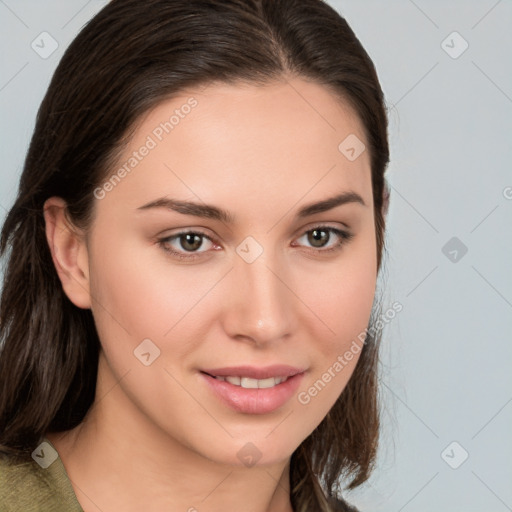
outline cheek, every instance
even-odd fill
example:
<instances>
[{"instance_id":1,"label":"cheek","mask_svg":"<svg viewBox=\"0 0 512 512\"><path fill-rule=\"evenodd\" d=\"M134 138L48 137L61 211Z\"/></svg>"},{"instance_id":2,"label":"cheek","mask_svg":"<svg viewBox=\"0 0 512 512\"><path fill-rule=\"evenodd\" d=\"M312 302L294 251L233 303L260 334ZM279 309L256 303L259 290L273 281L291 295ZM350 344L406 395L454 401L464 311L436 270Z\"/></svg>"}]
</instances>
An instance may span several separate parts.
<instances>
[{"instance_id":1,"label":"cheek","mask_svg":"<svg viewBox=\"0 0 512 512\"><path fill-rule=\"evenodd\" d=\"M299 403L307 408L311 416L322 418L333 405L347 384L355 368L362 349L374 299L377 275L376 270L375 242L369 237L365 237L347 251L334 267L325 267L322 273L308 279L307 304L322 322L316 321L309 338L315 342L312 351L315 355L310 374L302 386L297 397Z\"/></svg>"},{"instance_id":2,"label":"cheek","mask_svg":"<svg viewBox=\"0 0 512 512\"><path fill-rule=\"evenodd\" d=\"M373 304L377 279L376 264L376 246L375 239L370 235L361 236L357 241L353 239L353 244L347 246L337 262L323 267L320 272L310 273L305 288L302 292L307 299L307 303L322 321L324 335L319 338L323 341L318 347L327 357L343 349L367 327Z\"/></svg>"},{"instance_id":3,"label":"cheek","mask_svg":"<svg viewBox=\"0 0 512 512\"><path fill-rule=\"evenodd\" d=\"M179 337L183 325L190 325L191 318L196 320L203 304L202 300L222 274L222 269L201 271L193 266L180 266L166 259L165 253L156 246L147 245L121 237L117 240L114 233L98 233L94 247L104 247L108 249L91 251L91 294L93 298L93 312L99 336L106 354L115 350L115 359L126 366L132 364L133 350L146 338L151 339L163 352L171 343L173 358L177 358L193 349L194 343L172 343L173 338ZM193 322L198 335L202 327L201 322ZM106 241L105 245L101 244L102 240Z\"/></svg>"}]
</instances>

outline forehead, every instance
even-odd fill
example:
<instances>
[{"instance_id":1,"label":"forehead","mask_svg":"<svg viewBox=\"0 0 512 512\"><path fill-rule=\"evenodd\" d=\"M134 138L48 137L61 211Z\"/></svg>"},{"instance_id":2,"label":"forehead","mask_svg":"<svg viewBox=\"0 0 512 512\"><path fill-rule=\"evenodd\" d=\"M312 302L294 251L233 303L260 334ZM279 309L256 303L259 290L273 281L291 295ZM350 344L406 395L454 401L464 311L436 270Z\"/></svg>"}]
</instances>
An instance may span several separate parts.
<instances>
[{"instance_id":1,"label":"forehead","mask_svg":"<svg viewBox=\"0 0 512 512\"><path fill-rule=\"evenodd\" d=\"M339 148L347 138L366 144L363 126L358 117L348 104L336 96L327 87L301 79L295 78L264 85L215 83L181 92L171 99L161 103L140 119L130 143L125 149L113 172L124 166L124 176L111 195L122 196L134 208L155 198L155 194L192 197L211 202L261 195L268 199L295 201L311 191L310 198L318 197L313 192L353 189L360 193L371 205L371 183L368 151L363 151L357 159L351 161Z\"/></svg>"}]
</instances>

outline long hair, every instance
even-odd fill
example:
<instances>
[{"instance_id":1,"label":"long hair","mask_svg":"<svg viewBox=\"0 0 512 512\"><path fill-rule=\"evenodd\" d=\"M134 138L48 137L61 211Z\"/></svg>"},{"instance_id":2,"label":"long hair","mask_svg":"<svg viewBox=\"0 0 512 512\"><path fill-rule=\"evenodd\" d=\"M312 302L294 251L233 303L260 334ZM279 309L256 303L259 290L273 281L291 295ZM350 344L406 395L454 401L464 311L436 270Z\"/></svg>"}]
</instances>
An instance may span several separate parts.
<instances>
[{"instance_id":1,"label":"long hair","mask_svg":"<svg viewBox=\"0 0 512 512\"><path fill-rule=\"evenodd\" d=\"M70 430L81 422L94 400L100 342L90 310L77 308L64 293L53 263L45 234L43 204L51 195L65 199L70 221L84 229L91 225L95 188L104 181L141 116L185 88L215 82L264 84L286 76L304 77L325 86L354 109L363 124L370 158L377 250L377 273L380 269L384 243L385 219L383 209L384 175L389 159L386 111L383 94L372 61L345 20L321 0L112 0L86 24L64 53L38 111L35 128L25 160L17 197L5 220L0 237L0 255L6 259L0 306L0 454L19 459L28 458L45 432ZM340 478L350 479L349 489L367 481L375 460L379 429L379 416L377 391L378 335L371 334L377 312L374 308L364 346L351 379L326 417L292 454L290 472L291 501L295 511L333 510Z\"/></svg>"}]
</instances>

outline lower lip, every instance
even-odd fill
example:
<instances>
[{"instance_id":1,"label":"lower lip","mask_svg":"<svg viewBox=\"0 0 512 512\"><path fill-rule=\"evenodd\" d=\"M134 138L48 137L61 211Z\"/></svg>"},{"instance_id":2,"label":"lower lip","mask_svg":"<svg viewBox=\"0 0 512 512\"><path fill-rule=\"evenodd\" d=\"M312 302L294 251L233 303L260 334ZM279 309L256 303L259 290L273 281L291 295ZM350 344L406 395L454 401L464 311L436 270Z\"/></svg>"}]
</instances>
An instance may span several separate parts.
<instances>
[{"instance_id":1,"label":"lower lip","mask_svg":"<svg viewBox=\"0 0 512 512\"><path fill-rule=\"evenodd\" d=\"M246 389L240 386L233 385L226 381L222 381L201 372L202 376L213 391L222 402L238 412L250 414L263 414L272 412L285 404L294 394L297 390L305 373L298 374L288 378L286 381L271 388Z\"/></svg>"}]
</instances>

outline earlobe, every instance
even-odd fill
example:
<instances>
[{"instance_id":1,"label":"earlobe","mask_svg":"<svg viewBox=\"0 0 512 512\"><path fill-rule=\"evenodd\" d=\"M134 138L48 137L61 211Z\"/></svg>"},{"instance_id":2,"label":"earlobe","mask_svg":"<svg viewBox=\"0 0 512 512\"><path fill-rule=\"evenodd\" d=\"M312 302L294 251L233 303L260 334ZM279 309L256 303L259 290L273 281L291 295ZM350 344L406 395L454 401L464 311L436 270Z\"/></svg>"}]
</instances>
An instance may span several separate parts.
<instances>
[{"instance_id":1,"label":"earlobe","mask_svg":"<svg viewBox=\"0 0 512 512\"><path fill-rule=\"evenodd\" d=\"M89 273L88 268L88 255L85 240L81 233L66 217L66 203L61 197L51 197L44 203L45 233L55 268L67 297L78 307L88 310L91 306Z\"/></svg>"}]
</instances>

